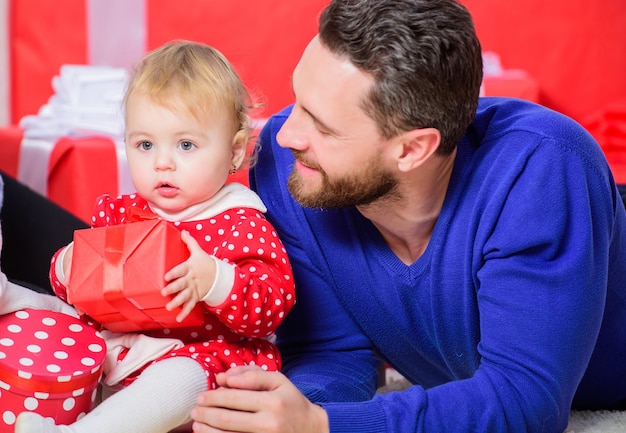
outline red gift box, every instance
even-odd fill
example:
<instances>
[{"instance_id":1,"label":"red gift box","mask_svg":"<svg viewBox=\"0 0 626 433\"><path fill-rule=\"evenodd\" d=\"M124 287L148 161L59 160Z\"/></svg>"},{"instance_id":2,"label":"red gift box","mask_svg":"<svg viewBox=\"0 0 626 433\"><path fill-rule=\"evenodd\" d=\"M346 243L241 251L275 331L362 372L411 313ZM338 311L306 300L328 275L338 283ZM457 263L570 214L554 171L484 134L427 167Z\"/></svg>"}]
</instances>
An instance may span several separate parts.
<instances>
[{"instance_id":1,"label":"red gift box","mask_svg":"<svg viewBox=\"0 0 626 433\"><path fill-rule=\"evenodd\" d=\"M181 327L200 326L203 322L204 310L198 304L182 322L177 322L176 317L181 307L169 312L164 307L174 296L165 297L160 293L165 284L164 273L189 258L189 250L180 238L180 233L171 223L161 220L153 219L137 222L75 231L71 273L68 290L68 301L78 309L114 332L124 332Z\"/></svg>"},{"instance_id":2,"label":"red gift box","mask_svg":"<svg viewBox=\"0 0 626 433\"><path fill-rule=\"evenodd\" d=\"M31 411L53 419L59 424L71 424L81 416L92 410L95 405L98 383L102 374L102 367L106 352L106 344L93 328L73 317L60 313L42 310L24 310L0 316L0 433L12 433L17 416L23 411Z\"/></svg>"},{"instance_id":3,"label":"red gift box","mask_svg":"<svg viewBox=\"0 0 626 433\"><path fill-rule=\"evenodd\" d=\"M292 101L289 77L303 50L317 31L317 24L314 18L329 0L251 2L247 0L194 0L179 2L164 0L153 0L140 2L114 1L58 0L53 2L41 0L8 1L9 6L6 16L7 48L10 85L10 123L15 124L25 115L35 114L52 94L51 80L63 64L84 64L132 67L142 53L152 50L173 39L208 41L232 61L245 83L261 95L266 108L263 117L275 112ZM259 69L258 64L268 58L273 59Z\"/></svg>"},{"instance_id":4,"label":"red gift box","mask_svg":"<svg viewBox=\"0 0 626 433\"><path fill-rule=\"evenodd\" d=\"M51 83L63 65L79 65L110 66L131 68L141 55L174 39L208 41L233 62L243 80L259 100L259 108L250 114L260 122L292 101L289 77L303 50L318 30L314 17L329 0L251 2L246 0L194 0L179 2L164 0L137 1L35 0L14 0L2 3L8 4L6 13L7 25L0 27L0 34L6 32L8 68L0 68L0 84L4 83L2 69L10 71L6 77L10 90L7 100L8 125L17 125L24 116L37 114L56 92ZM124 162L116 157L114 142L106 143L108 137L76 137L72 135L60 138L64 143L56 143L53 152L64 144L58 159L52 153L49 168L37 172L48 176L46 196L84 221L89 223L95 198L104 192L114 195L131 193L126 186L131 184ZM0 142L0 168L17 176L21 162L17 161L19 149L6 149ZM246 184L248 180L246 170L239 170L228 179ZM273 58L261 69L257 65L266 58ZM233 33L232 28L241 30Z\"/></svg>"}]
</instances>

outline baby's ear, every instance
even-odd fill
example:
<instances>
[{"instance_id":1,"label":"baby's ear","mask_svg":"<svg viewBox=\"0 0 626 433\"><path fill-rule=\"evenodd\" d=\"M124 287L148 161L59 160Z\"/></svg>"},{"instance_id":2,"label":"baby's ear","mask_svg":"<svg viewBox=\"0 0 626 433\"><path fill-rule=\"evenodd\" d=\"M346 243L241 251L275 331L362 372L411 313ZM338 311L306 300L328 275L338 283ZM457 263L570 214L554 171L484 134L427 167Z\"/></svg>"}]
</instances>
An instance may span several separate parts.
<instances>
[{"instance_id":1,"label":"baby's ear","mask_svg":"<svg viewBox=\"0 0 626 433\"><path fill-rule=\"evenodd\" d=\"M239 168L242 164L246 155L246 152L249 139L249 133L245 130L241 129L236 132L232 142L232 163L235 167Z\"/></svg>"}]
</instances>

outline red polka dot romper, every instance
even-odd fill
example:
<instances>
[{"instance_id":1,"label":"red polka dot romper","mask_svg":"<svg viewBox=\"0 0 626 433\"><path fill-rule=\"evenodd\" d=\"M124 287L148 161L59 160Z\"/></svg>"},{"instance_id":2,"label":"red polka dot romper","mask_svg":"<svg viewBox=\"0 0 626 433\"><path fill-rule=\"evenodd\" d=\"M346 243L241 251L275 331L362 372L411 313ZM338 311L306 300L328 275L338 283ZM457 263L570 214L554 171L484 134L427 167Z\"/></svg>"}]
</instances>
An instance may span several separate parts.
<instances>
[{"instance_id":1,"label":"red polka dot romper","mask_svg":"<svg viewBox=\"0 0 626 433\"><path fill-rule=\"evenodd\" d=\"M209 389L215 388L214 375L233 366L254 364L271 371L279 370L282 364L278 350L267 338L271 336L295 302L295 290L291 269L286 252L274 229L259 209L251 207L234 207L224 210L218 209L218 213L205 219L173 223L180 230L188 230L205 251L235 267L234 283L225 301L215 307L205 303L205 321L203 327L151 330L143 333L152 337L177 338L185 344L182 348L173 350L155 361L175 356L187 356L199 362L206 371ZM91 226L97 227L127 223L129 211L133 207L150 212L147 202L136 194L113 197L105 195L98 197ZM53 289L60 298L66 300L66 289L54 272L59 252L53 258L50 275ZM122 385L129 385L148 364L123 380ZM118 359L123 359L124 353Z\"/></svg>"}]
</instances>

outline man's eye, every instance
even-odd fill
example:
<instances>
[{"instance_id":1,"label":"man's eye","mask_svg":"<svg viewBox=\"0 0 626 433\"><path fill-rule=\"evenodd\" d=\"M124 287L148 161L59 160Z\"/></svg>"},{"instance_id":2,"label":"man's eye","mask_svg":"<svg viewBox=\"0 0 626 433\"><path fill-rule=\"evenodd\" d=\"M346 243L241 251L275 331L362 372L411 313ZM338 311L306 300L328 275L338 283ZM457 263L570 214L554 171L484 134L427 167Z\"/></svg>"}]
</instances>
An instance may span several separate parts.
<instances>
[{"instance_id":1,"label":"man's eye","mask_svg":"<svg viewBox=\"0 0 626 433\"><path fill-rule=\"evenodd\" d=\"M154 145L150 142L146 141L139 143L138 147L143 150L150 150L153 146Z\"/></svg>"},{"instance_id":2,"label":"man's eye","mask_svg":"<svg viewBox=\"0 0 626 433\"><path fill-rule=\"evenodd\" d=\"M179 146L182 150L190 150L194 148L194 144L192 142L188 141L184 141L180 143Z\"/></svg>"},{"instance_id":3,"label":"man's eye","mask_svg":"<svg viewBox=\"0 0 626 433\"><path fill-rule=\"evenodd\" d=\"M328 131L324 129L319 129L318 127L318 132L323 136L328 136L332 134Z\"/></svg>"}]
</instances>

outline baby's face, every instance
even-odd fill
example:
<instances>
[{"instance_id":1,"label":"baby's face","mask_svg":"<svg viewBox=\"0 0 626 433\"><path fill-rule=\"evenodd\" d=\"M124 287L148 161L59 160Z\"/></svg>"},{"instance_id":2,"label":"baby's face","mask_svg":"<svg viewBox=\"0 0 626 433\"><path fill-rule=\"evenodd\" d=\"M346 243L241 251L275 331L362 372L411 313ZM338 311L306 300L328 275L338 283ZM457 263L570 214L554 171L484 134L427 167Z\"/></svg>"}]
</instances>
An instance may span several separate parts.
<instances>
[{"instance_id":1,"label":"baby's face","mask_svg":"<svg viewBox=\"0 0 626 433\"><path fill-rule=\"evenodd\" d=\"M214 113L201 121L190 114L170 109L153 101L150 97L137 93L128 98L126 106L125 128L126 155L134 185L139 195L149 202L151 207L160 209L167 213L176 213L209 199L226 183L233 158L233 126L225 110Z\"/></svg>"}]
</instances>

